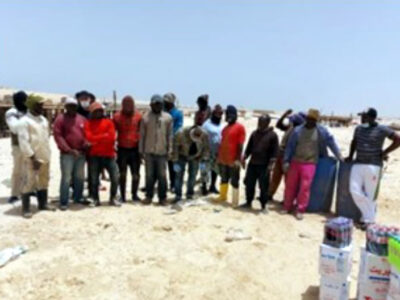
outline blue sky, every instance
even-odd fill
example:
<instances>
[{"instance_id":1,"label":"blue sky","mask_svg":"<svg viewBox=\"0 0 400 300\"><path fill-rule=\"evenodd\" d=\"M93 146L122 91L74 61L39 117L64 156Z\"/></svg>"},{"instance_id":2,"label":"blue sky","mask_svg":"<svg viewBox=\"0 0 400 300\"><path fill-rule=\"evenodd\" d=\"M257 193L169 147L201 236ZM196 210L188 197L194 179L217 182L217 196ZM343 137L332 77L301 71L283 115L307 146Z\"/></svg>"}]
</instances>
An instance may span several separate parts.
<instances>
[{"instance_id":1,"label":"blue sky","mask_svg":"<svg viewBox=\"0 0 400 300\"><path fill-rule=\"evenodd\" d=\"M209 93L211 103L232 104L242 107L282 110L290 107L297 110L315 107L326 113L354 113L368 106L375 106L382 115L393 116L400 115L400 6L400 1L243 1L141 1L105 0L95 1L53 0L21 1L1 0L0 5L1 16L0 21L0 85L18 88L72 94L79 89L87 89L99 96L111 96L112 90L116 89L120 97L128 93L146 101L155 93L175 92L183 105L193 104L199 94Z\"/></svg>"}]
</instances>

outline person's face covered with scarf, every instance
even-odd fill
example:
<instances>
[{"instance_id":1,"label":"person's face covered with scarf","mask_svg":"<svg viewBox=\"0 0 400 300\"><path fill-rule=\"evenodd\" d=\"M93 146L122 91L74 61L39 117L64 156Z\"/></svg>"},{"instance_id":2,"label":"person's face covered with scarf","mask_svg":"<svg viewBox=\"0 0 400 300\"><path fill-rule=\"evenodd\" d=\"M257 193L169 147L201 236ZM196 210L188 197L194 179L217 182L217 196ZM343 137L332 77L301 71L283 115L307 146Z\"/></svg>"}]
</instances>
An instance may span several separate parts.
<instances>
[{"instance_id":1,"label":"person's face covered with scarf","mask_svg":"<svg viewBox=\"0 0 400 300\"><path fill-rule=\"evenodd\" d=\"M225 113L226 115L225 120L230 124L234 124L236 122L237 118L237 111L236 107L232 105L228 105Z\"/></svg>"},{"instance_id":2,"label":"person's face covered with scarf","mask_svg":"<svg viewBox=\"0 0 400 300\"><path fill-rule=\"evenodd\" d=\"M27 108L25 103L26 103L28 95L24 92L23 91L19 91L13 95L13 102L16 109L21 112L26 112Z\"/></svg>"},{"instance_id":3,"label":"person's face covered with scarf","mask_svg":"<svg viewBox=\"0 0 400 300\"><path fill-rule=\"evenodd\" d=\"M199 96L197 102L199 109L200 110L202 111L207 109L208 105L208 98L209 98L207 94Z\"/></svg>"},{"instance_id":4,"label":"person's face covered with scarf","mask_svg":"<svg viewBox=\"0 0 400 300\"><path fill-rule=\"evenodd\" d=\"M42 115L44 110L43 107L45 101L43 97L35 95L31 94L33 95L29 95L26 102L26 106L28 110L32 115L37 116Z\"/></svg>"},{"instance_id":5,"label":"person's face covered with scarf","mask_svg":"<svg viewBox=\"0 0 400 300\"><path fill-rule=\"evenodd\" d=\"M135 105L134 100L131 96L127 95L129 96L125 96L122 101L122 110L121 108L122 114L123 114L127 116L131 116L133 115L135 110Z\"/></svg>"},{"instance_id":6,"label":"person's face covered with scarf","mask_svg":"<svg viewBox=\"0 0 400 300\"><path fill-rule=\"evenodd\" d=\"M217 124L219 125L222 119L223 114L223 110L221 106L216 104L213 110L211 115L211 119L212 123Z\"/></svg>"}]
</instances>

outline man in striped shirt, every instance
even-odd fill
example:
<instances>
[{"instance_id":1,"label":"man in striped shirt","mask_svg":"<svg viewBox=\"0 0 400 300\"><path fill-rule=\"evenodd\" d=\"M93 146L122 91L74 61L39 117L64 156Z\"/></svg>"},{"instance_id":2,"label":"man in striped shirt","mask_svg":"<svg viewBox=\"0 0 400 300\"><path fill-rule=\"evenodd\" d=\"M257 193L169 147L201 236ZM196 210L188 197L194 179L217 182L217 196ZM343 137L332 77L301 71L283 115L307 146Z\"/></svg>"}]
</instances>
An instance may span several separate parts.
<instances>
[{"instance_id":1,"label":"man in striped shirt","mask_svg":"<svg viewBox=\"0 0 400 300\"><path fill-rule=\"evenodd\" d=\"M373 108L369 108L360 114L362 119L362 124L355 129L354 137L350 149L349 161L353 160L354 153L356 152L356 158L351 171L350 182L350 191L355 203L360 210L362 215L360 223L362 229L366 229L368 225L375 222L376 212L376 198L383 162L388 156L388 154L396 149L400 146L400 136L387 126L378 124L376 120L377 116L377 111ZM384 150L384 144L386 137L393 141L391 145Z\"/></svg>"}]
</instances>

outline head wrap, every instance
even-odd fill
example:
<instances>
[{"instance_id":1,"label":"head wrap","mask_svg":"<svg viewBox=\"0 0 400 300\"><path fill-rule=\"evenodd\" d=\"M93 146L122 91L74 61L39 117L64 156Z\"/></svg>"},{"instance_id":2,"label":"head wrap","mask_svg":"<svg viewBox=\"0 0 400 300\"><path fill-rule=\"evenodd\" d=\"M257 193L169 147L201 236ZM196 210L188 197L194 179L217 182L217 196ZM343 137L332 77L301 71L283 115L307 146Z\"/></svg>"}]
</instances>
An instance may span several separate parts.
<instances>
[{"instance_id":1,"label":"head wrap","mask_svg":"<svg viewBox=\"0 0 400 300\"><path fill-rule=\"evenodd\" d=\"M163 100L166 102L170 103L175 104L176 98L175 94L171 92L170 93L166 93L163 97Z\"/></svg>"},{"instance_id":2,"label":"head wrap","mask_svg":"<svg viewBox=\"0 0 400 300\"><path fill-rule=\"evenodd\" d=\"M70 105L74 105L78 106L78 101L76 99L69 97L65 100L64 105L65 106Z\"/></svg>"},{"instance_id":3,"label":"head wrap","mask_svg":"<svg viewBox=\"0 0 400 300\"><path fill-rule=\"evenodd\" d=\"M38 103L44 103L45 101L46 100L42 97L38 95L37 95L32 94L28 96L26 103L26 107L30 110L32 110L34 106Z\"/></svg>"},{"instance_id":4,"label":"head wrap","mask_svg":"<svg viewBox=\"0 0 400 300\"><path fill-rule=\"evenodd\" d=\"M318 110L314 109L309 109L307 116L307 118L312 119L316 121L318 121L320 117L320 112Z\"/></svg>"},{"instance_id":5,"label":"head wrap","mask_svg":"<svg viewBox=\"0 0 400 300\"><path fill-rule=\"evenodd\" d=\"M97 110L101 110L99 109L103 110L104 108L102 104L98 102L93 102L89 107L89 112L92 113Z\"/></svg>"},{"instance_id":6,"label":"head wrap","mask_svg":"<svg viewBox=\"0 0 400 300\"><path fill-rule=\"evenodd\" d=\"M237 111L236 107L232 105L228 105L226 109L226 114L229 115L233 115L237 116Z\"/></svg>"}]
</instances>

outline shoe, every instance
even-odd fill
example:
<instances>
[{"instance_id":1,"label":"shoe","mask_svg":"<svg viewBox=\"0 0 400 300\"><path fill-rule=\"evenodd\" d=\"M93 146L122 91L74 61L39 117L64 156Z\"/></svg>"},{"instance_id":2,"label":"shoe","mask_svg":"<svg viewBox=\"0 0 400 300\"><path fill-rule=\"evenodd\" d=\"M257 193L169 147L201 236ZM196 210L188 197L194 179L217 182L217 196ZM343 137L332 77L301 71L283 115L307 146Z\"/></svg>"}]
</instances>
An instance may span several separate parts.
<instances>
[{"instance_id":1,"label":"shoe","mask_svg":"<svg viewBox=\"0 0 400 300\"><path fill-rule=\"evenodd\" d=\"M186 200L193 200L193 195L187 195L186 198Z\"/></svg>"},{"instance_id":2,"label":"shoe","mask_svg":"<svg viewBox=\"0 0 400 300\"><path fill-rule=\"evenodd\" d=\"M101 206L101 204L99 200L97 199L92 199L90 202L89 207L93 207L92 208L96 207Z\"/></svg>"},{"instance_id":3,"label":"shoe","mask_svg":"<svg viewBox=\"0 0 400 300\"><path fill-rule=\"evenodd\" d=\"M141 200L141 199L137 194L132 196L132 201L135 202L140 202Z\"/></svg>"},{"instance_id":4,"label":"shoe","mask_svg":"<svg viewBox=\"0 0 400 300\"><path fill-rule=\"evenodd\" d=\"M297 220L302 221L304 218L304 214L303 213L297 212L295 215L295 217Z\"/></svg>"},{"instance_id":5,"label":"shoe","mask_svg":"<svg viewBox=\"0 0 400 300\"><path fill-rule=\"evenodd\" d=\"M38 208L39 210L52 211L56 211L56 207L55 207L52 205L48 204L48 191L46 190L41 190L37 192L38 202Z\"/></svg>"},{"instance_id":6,"label":"shoe","mask_svg":"<svg viewBox=\"0 0 400 300\"><path fill-rule=\"evenodd\" d=\"M119 200L120 203L126 203L126 201L125 197L120 197Z\"/></svg>"},{"instance_id":7,"label":"shoe","mask_svg":"<svg viewBox=\"0 0 400 300\"><path fill-rule=\"evenodd\" d=\"M68 210L68 206L66 205L61 205L60 208L61 211L65 211Z\"/></svg>"},{"instance_id":8,"label":"shoe","mask_svg":"<svg viewBox=\"0 0 400 300\"><path fill-rule=\"evenodd\" d=\"M211 186L209 189L209 193L215 194L219 194L219 192L215 186Z\"/></svg>"},{"instance_id":9,"label":"shoe","mask_svg":"<svg viewBox=\"0 0 400 300\"><path fill-rule=\"evenodd\" d=\"M148 198L144 199L141 203L144 205L150 205L152 202L152 200Z\"/></svg>"},{"instance_id":10,"label":"shoe","mask_svg":"<svg viewBox=\"0 0 400 300\"><path fill-rule=\"evenodd\" d=\"M160 206L164 206L168 203L166 203L166 199L159 199L159 204Z\"/></svg>"},{"instance_id":11,"label":"shoe","mask_svg":"<svg viewBox=\"0 0 400 300\"><path fill-rule=\"evenodd\" d=\"M233 187L232 190L232 204L233 208L237 208L239 203L239 189Z\"/></svg>"},{"instance_id":12,"label":"shoe","mask_svg":"<svg viewBox=\"0 0 400 300\"><path fill-rule=\"evenodd\" d=\"M12 196L8 198L7 202L10 204L12 204L18 201L20 199L16 196Z\"/></svg>"},{"instance_id":13,"label":"shoe","mask_svg":"<svg viewBox=\"0 0 400 300\"><path fill-rule=\"evenodd\" d=\"M260 211L260 215L261 214L267 215L269 212L269 211L268 207L264 207L266 208L262 208Z\"/></svg>"},{"instance_id":14,"label":"shoe","mask_svg":"<svg viewBox=\"0 0 400 300\"><path fill-rule=\"evenodd\" d=\"M227 200L227 196L229 185L227 184L220 184L220 190L219 197L217 199L218 202L225 202Z\"/></svg>"},{"instance_id":15,"label":"shoe","mask_svg":"<svg viewBox=\"0 0 400 300\"><path fill-rule=\"evenodd\" d=\"M29 193L27 194L23 194L22 197L22 216L25 218L30 218L32 217L32 213L30 211L30 195Z\"/></svg>"},{"instance_id":16,"label":"shoe","mask_svg":"<svg viewBox=\"0 0 400 300\"><path fill-rule=\"evenodd\" d=\"M120 201L114 198L112 198L109 202L109 203L111 206L120 207L122 205Z\"/></svg>"},{"instance_id":17,"label":"shoe","mask_svg":"<svg viewBox=\"0 0 400 300\"><path fill-rule=\"evenodd\" d=\"M279 210L279 214L284 215L292 214L290 213L292 212L284 209L283 209L280 211Z\"/></svg>"},{"instance_id":18,"label":"shoe","mask_svg":"<svg viewBox=\"0 0 400 300\"><path fill-rule=\"evenodd\" d=\"M244 209L247 210L252 208L252 207L251 203L246 202L246 203L243 204L239 206L240 209Z\"/></svg>"}]
</instances>

